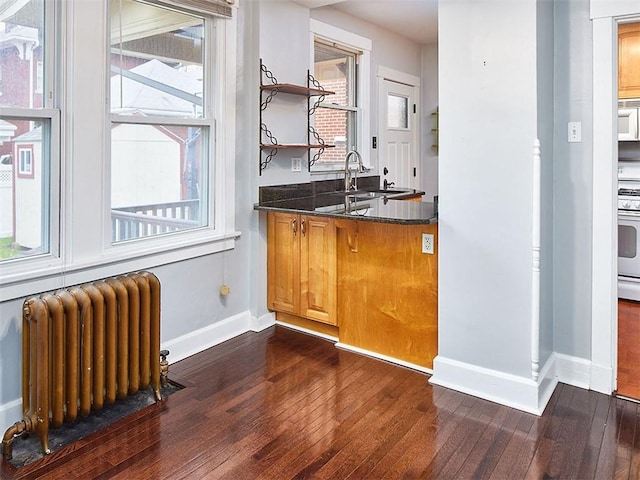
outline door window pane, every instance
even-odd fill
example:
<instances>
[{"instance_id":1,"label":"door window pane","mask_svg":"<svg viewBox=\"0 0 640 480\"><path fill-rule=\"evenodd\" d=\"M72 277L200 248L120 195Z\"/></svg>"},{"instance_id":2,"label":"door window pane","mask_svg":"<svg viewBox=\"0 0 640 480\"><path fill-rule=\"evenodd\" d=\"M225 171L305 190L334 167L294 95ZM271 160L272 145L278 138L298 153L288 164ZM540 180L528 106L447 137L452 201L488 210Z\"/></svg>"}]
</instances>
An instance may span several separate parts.
<instances>
[{"instance_id":1,"label":"door window pane","mask_svg":"<svg viewBox=\"0 0 640 480\"><path fill-rule=\"evenodd\" d=\"M392 94L388 94L388 128L407 129L408 127L408 98Z\"/></svg>"}]
</instances>

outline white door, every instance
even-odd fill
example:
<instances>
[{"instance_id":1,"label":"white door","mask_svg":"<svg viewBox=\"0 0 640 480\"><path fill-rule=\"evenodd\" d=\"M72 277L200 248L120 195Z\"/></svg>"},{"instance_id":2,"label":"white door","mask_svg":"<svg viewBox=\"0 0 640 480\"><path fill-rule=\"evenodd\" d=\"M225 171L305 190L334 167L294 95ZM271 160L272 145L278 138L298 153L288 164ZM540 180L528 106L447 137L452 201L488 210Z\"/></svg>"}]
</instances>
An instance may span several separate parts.
<instances>
[{"instance_id":1,"label":"white door","mask_svg":"<svg viewBox=\"0 0 640 480\"><path fill-rule=\"evenodd\" d=\"M384 79L382 83L380 103L380 126L379 130L381 138L380 163L380 170L381 178L394 183L394 187L403 187L418 188L419 171L417 171L416 120L414 87Z\"/></svg>"}]
</instances>

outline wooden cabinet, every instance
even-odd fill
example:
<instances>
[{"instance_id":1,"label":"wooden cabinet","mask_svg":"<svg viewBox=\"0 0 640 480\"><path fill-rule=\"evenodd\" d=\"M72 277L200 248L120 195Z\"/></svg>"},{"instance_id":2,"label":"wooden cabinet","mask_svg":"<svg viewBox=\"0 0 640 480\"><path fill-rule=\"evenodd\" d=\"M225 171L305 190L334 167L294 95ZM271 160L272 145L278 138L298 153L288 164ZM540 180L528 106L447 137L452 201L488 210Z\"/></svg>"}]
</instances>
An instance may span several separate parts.
<instances>
[{"instance_id":1,"label":"wooden cabinet","mask_svg":"<svg viewBox=\"0 0 640 480\"><path fill-rule=\"evenodd\" d=\"M339 282L338 315L340 319L340 343L346 347L354 347L429 369L433 369L433 361L438 351L438 225L404 225L374 222L340 221L338 225L338 274ZM434 254L422 254L422 237L424 233L434 235Z\"/></svg>"},{"instance_id":2,"label":"wooden cabinet","mask_svg":"<svg viewBox=\"0 0 640 480\"><path fill-rule=\"evenodd\" d=\"M619 92L619 98L623 99L634 98L640 98L640 23L632 23L628 24L620 24L618 30L618 70Z\"/></svg>"},{"instance_id":3,"label":"wooden cabinet","mask_svg":"<svg viewBox=\"0 0 640 480\"><path fill-rule=\"evenodd\" d=\"M267 274L268 278L267 299L267 306L274 311L291 314L332 325L336 325L336 308L337 302L336 277L337 273L336 260L336 237L334 220L329 218L272 212L267 214Z\"/></svg>"}]
</instances>

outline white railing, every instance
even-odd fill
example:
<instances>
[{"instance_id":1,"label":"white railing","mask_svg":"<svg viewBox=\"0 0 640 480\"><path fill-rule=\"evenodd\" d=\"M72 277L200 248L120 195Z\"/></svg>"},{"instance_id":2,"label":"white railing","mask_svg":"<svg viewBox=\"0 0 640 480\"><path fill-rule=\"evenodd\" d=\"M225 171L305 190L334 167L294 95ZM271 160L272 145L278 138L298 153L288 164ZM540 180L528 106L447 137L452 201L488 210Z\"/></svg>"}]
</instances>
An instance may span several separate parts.
<instances>
[{"instance_id":1,"label":"white railing","mask_svg":"<svg viewBox=\"0 0 640 480\"><path fill-rule=\"evenodd\" d=\"M112 209L111 213L112 225L112 242L117 242L199 227L202 223L199 219L199 199L174 202L127 207Z\"/></svg>"}]
</instances>

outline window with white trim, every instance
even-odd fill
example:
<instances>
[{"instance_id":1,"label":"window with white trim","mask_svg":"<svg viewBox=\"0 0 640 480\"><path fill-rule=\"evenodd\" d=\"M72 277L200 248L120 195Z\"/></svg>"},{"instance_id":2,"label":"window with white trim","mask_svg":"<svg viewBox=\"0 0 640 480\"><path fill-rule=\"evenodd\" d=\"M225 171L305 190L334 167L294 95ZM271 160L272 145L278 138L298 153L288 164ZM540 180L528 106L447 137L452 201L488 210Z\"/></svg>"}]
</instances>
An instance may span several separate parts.
<instances>
[{"instance_id":1,"label":"window with white trim","mask_svg":"<svg viewBox=\"0 0 640 480\"><path fill-rule=\"evenodd\" d=\"M29 262L37 258L58 256L59 180L59 154L56 141L59 117L54 86L54 76L56 69L55 15L56 3L44 0L6 0L0 12L0 77L2 84L0 95L0 157L14 158L11 175L3 175L0 184L0 264L4 266L9 264Z\"/></svg>"},{"instance_id":2,"label":"window with white trim","mask_svg":"<svg viewBox=\"0 0 640 480\"><path fill-rule=\"evenodd\" d=\"M212 226L210 181L215 155L212 147L214 131L214 102L220 96L212 81L216 74L217 63L214 54L214 19L205 15L150 0L111 0L110 61L110 118L111 242L115 243Z\"/></svg>"},{"instance_id":3,"label":"window with white trim","mask_svg":"<svg viewBox=\"0 0 640 480\"><path fill-rule=\"evenodd\" d=\"M357 75L359 53L342 46L317 38L314 43L314 77L325 89L334 93L326 96L315 112L314 121L315 128L321 138L326 142L336 146L324 151L317 164L320 169L322 164L343 163L347 152L358 148L357 137L357 128L359 112L358 106Z\"/></svg>"},{"instance_id":4,"label":"window with white trim","mask_svg":"<svg viewBox=\"0 0 640 480\"><path fill-rule=\"evenodd\" d=\"M18 167L18 176L32 178L34 177L32 158L33 151L31 147L23 148L18 147L17 149L19 162Z\"/></svg>"},{"instance_id":5,"label":"window with white trim","mask_svg":"<svg viewBox=\"0 0 640 480\"><path fill-rule=\"evenodd\" d=\"M324 97L314 113L314 127L322 139L335 147L325 149L312 168L316 172L343 169L346 153L351 150L357 150L362 154L366 165L370 165L371 156L365 140L369 134L369 119L366 115L366 106L369 102L369 70L371 43L369 39L312 19L311 24L311 34L313 62L311 69L312 74L322 87L335 93Z\"/></svg>"}]
</instances>

